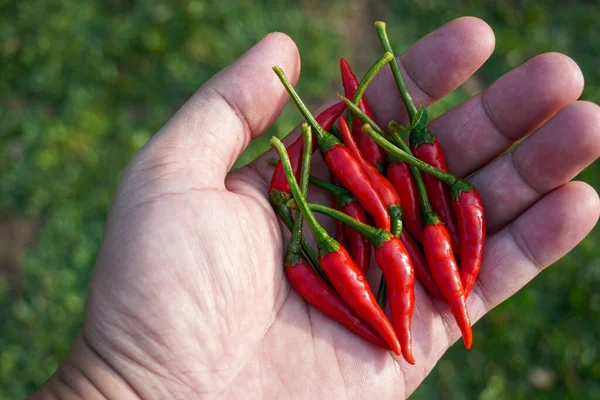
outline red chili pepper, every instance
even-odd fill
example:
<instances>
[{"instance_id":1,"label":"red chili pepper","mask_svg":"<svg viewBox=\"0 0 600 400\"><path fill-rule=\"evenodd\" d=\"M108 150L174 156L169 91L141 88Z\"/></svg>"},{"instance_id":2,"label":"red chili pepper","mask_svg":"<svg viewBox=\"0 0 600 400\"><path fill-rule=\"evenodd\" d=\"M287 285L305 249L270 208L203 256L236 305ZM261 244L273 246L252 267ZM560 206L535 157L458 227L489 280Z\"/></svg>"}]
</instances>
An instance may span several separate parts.
<instances>
[{"instance_id":1,"label":"red chili pepper","mask_svg":"<svg viewBox=\"0 0 600 400\"><path fill-rule=\"evenodd\" d=\"M457 223L452 206L450 191L447 185L427 173L422 173L423 179L434 211L438 214L448 230L452 241L453 248L458 254L459 246ZM448 172L444 155L440 145L426 127L418 132L413 130L410 135L410 143L413 154L419 159L432 166L445 172Z\"/></svg>"},{"instance_id":2,"label":"red chili pepper","mask_svg":"<svg viewBox=\"0 0 600 400\"><path fill-rule=\"evenodd\" d=\"M334 185L313 176L310 176L310 182L332 193L334 199L336 204L340 205L342 212L363 223L367 223L367 217L364 208L357 202L355 197L347 190L339 186ZM345 232L344 238L349 241L349 246L345 246L348 250L352 258L365 275L370 267L371 253L371 245L365 237L355 230L336 219L336 228ZM341 240L335 239L343 245Z\"/></svg>"},{"instance_id":3,"label":"red chili pepper","mask_svg":"<svg viewBox=\"0 0 600 400\"><path fill-rule=\"evenodd\" d=\"M465 301L465 297L459 271L453 253L449 234L444 225L438 220L427 221L423 234L423 240L426 257L434 279L441 292L443 293L448 303L456 321L461 331L465 348L470 349L472 342L472 333L470 320Z\"/></svg>"},{"instance_id":4,"label":"red chili pepper","mask_svg":"<svg viewBox=\"0 0 600 400\"><path fill-rule=\"evenodd\" d=\"M412 339L411 326L415 300L414 289L414 272L412 263L405 247L397 237L392 237L379 248L375 250L375 256L378 264L382 269L388 288L388 300L390 305L392 316L392 321L400 342L403 356L407 362L414 365L415 361L412 351Z\"/></svg>"},{"instance_id":5,"label":"red chili pepper","mask_svg":"<svg viewBox=\"0 0 600 400\"><path fill-rule=\"evenodd\" d=\"M369 137L362 132L361 128L363 123L359 120L355 118L352 132L367 161L381 171L385 163L385 152ZM358 88L359 82L346 60L343 57L340 62L341 75L346 97L352 99ZM364 97L362 97L359 103L358 107L372 118L373 115Z\"/></svg>"},{"instance_id":6,"label":"red chili pepper","mask_svg":"<svg viewBox=\"0 0 600 400\"><path fill-rule=\"evenodd\" d=\"M302 247L301 243L302 235L303 215L298 212L295 219L290 240L285 254L285 272L292 286L299 295L320 311L358 335L378 346L387 349L387 347L373 330L356 315L341 298L314 270L306 261L302 253ZM303 194L307 193L312 150L306 147L302 153L301 187ZM305 123L302 127L302 135L307 146L311 146L312 139L310 130Z\"/></svg>"},{"instance_id":7,"label":"red chili pepper","mask_svg":"<svg viewBox=\"0 0 600 400\"><path fill-rule=\"evenodd\" d=\"M413 315L415 298L414 293L414 272L411 259L404 245L398 237L388 232L372 227L331 208L318 204L308 204L309 208L313 211L324 214L342 221L347 225L358 231L375 246L375 257L389 287L388 294L394 328L399 338L403 356L407 362L414 364L415 362L412 350L411 320Z\"/></svg>"},{"instance_id":8,"label":"red chili pepper","mask_svg":"<svg viewBox=\"0 0 600 400\"><path fill-rule=\"evenodd\" d=\"M403 230L400 237L411 259L414 270L415 276L429 293L440 300L445 301L445 297L439 290L434 280L422 250L418 243L415 240L406 230Z\"/></svg>"},{"instance_id":9,"label":"red chili pepper","mask_svg":"<svg viewBox=\"0 0 600 400\"><path fill-rule=\"evenodd\" d=\"M320 259L320 264L333 286L342 298L358 316L373 327L382 338L396 354L401 354L400 344L391 324L377 303L365 277L349 255L346 249L341 246L321 227L308 207L306 201L299 188L294 175L284 146L278 138L272 137L271 144L278 152L294 197L302 213L313 233L319 249ZM275 69L278 75L284 73L279 69ZM310 121L315 125L314 120Z\"/></svg>"},{"instance_id":10,"label":"red chili pepper","mask_svg":"<svg viewBox=\"0 0 600 400\"><path fill-rule=\"evenodd\" d=\"M402 210L400 197L390 181L386 178L372 165L367 162L350 133L348 126L344 117L340 117L340 126L343 138L346 146L356 158L367 174L373 187L379 194L387 208L391 222L391 233L399 237L402 230Z\"/></svg>"},{"instance_id":11,"label":"red chili pepper","mask_svg":"<svg viewBox=\"0 0 600 400\"><path fill-rule=\"evenodd\" d=\"M293 222L293 218L289 208L285 205L291 198L291 192L282 169L281 162L277 162L271 181L269 191L269 200L273 208L278 216L290 230L292 228ZM345 102L338 102L319 114L316 122L321 125L325 130L330 129L346 108ZM303 142L299 136L288 148L293 169L295 176L299 176L301 165L301 157L303 150ZM303 248L312 265L316 267L322 276L324 275L318 264L318 259L314 252L308 243L303 240ZM313 153L316 148L316 141L313 141L312 147Z\"/></svg>"},{"instance_id":12,"label":"red chili pepper","mask_svg":"<svg viewBox=\"0 0 600 400\"><path fill-rule=\"evenodd\" d=\"M292 286L296 292L310 304L327 316L341 324L351 331L377 346L386 349L390 349L379 337L371 327L364 322L357 316L334 290L318 275L310 265L305 262L301 262L294 265L286 265L286 274Z\"/></svg>"},{"instance_id":13,"label":"red chili pepper","mask_svg":"<svg viewBox=\"0 0 600 400\"><path fill-rule=\"evenodd\" d=\"M358 200L365 209L374 219L377 226L386 231L390 231L391 227L388 211L379 194L373 186L368 176L360 164L349 150L330 135L336 141L330 140L330 144L321 145L325 162L330 169L340 180L343 186L347 188Z\"/></svg>"},{"instance_id":14,"label":"red chili pepper","mask_svg":"<svg viewBox=\"0 0 600 400\"><path fill-rule=\"evenodd\" d=\"M453 200L452 202L457 218L459 231L461 262L461 268L460 273L466 299L472 289L480 270L484 249L486 234L486 227L483 206L480 197L475 189L464 181L458 180L451 188Z\"/></svg>"},{"instance_id":15,"label":"red chili pepper","mask_svg":"<svg viewBox=\"0 0 600 400\"><path fill-rule=\"evenodd\" d=\"M388 154L388 166L386 176L401 197L402 201L402 218L404 225L412 235L418 242L422 242L422 228L421 211L418 192L409 167L406 163Z\"/></svg>"},{"instance_id":16,"label":"red chili pepper","mask_svg":"<svg viewBox=\"0 0 600 400\"><path fill-rule=\"evenodd\" d=\"M316 122L326 131L330 129L336 121L347 108L346 104L342 101L334 104L325 110L316 117ZM286 201L291 198L291 192L283 170L280 161L276 165L270 184L269 192L276 190L289 195ZM295 177L299 179L301 164L301 158L303 150L303 142L300 135L287 149ZM316 139L312 145L314 153L318 145Z\"/></svg>"}]
</instances>

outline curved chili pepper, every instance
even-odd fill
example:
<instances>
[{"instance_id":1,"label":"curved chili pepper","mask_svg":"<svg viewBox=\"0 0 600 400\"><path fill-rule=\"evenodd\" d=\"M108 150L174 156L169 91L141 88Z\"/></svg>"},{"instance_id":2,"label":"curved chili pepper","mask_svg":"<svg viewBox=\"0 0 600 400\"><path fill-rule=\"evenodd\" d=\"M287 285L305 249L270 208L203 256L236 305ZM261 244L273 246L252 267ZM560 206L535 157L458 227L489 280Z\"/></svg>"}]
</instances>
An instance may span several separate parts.
<instances>
[{"instance_id":1,"label":"curved chili pepper","mask_svg":"<svg viewBox=\"0 0 600 400\"><path fill-rule=\"evenodd\" d=\"M427 291L432 295L440 300L445 301L445 297L439 290L433 278L422 249L412 236L405 230L403 230L400 238L404 245L411 259L414 270L415 276Z\"/></svg>"},{"instance_id":2,"label":"curved chili pepper","mask_svg":"<svg viewBox=\"0 0 600 400\"><path fill-rule=\"evenodd\" d=\"M363 124L360 120L355 120L352 132L367 161L381 171L385 163L385 153L374 141L362 132L361 128ZM346 97L352 98L357 90L359 85L359 81L344 58L340 58L340 66L343 85ZM372 118L372 113L364 97L360 99L358 107Z\"/></svg>"},{"instance_id":3,"label":"curved chili pepper","mask_svg":"<svg viewBox=\"0 0 600 400\"><path fill-rule=\"evenodd\" d=\"M412 353L412 343L411 322L414 309L415 298L414 293L414 271L410 256L402 242L397 236L383 230L374 228L358 221L334 209L318 204L308 204L309 208L313 211L324 214L342 221L349 226L358 231L370 241L375 248L375 257L389 287L388 294L394 328L399 339L404 359L411 364L415 363L414 357Z\"/></svg>"},{"instance_id":4,"label":"curved chili pepper","mask_svg":"<svg viewBox=\"0 0 600 400\"><path fill-rule=\"evenodd\" d=\"M438 219L433 218L426 222L423 234L423 241L426 257L434 279L441 292L443 293L448 303L461 332L466 349L470 349L472 342L472 333L470 320L465 301L465 297L459 271L453 253L449 234L445 227Z\"/></svg>"},{"instance_id":5,"label":"curved chili pepper","mask_svg":"<svg viewBox=\"0 0 600 400\"><path fill-rule=\"evenodd\" d=\"M280 162L278 162L275 167L270 184L269 193L269 200L273 208L278 216L291 231L293 223L293 218L289 208L285 205L291 198L291 192ZM325 130L329 129L344 111L347 106L342 102L338 102L322 112L317 118L317 123L323 126ZM292 166L295 176L299 176L301 165L301 158L303 150L303 142L300 136L288 147ZM318 258L308 243L303 238L303 248L312 265L315 267L321 276L325 277L323 272L318 264ZM313 153L316 148L316 141L313 141L312 147Z\"/></svg>"},{"instance_id":6,"label":"curved chili pepper","mask_svg":"<svg viewBox=\"0 0 600 400\"><path fill-rule=\"evenodd\" d=\"M294 175L284 146L278 138L272 137L270 143L276 149L279 155L294 198L313 233L319 249L320 264L333 286L342 298L356 314L372 327L396 354L401 354L399 341L388 319L378 305L365 277L349 255L346 249L339 245L319 224L307 205L306 201L299 188Z\"/></svg>"},{"instance_id":7,"label":"curved chili pepper","mask_svg":"<svg viewBox=\"0 0 600 400\"><path fill-rule=\"evenodd\" d=\"M379 194L373 187L365 171L350 151L334 136L325 131L317 122L300 98L280 67L273 67L273 69L308 123L312 127L322 153L325 162L333 174L337 176L344 187L348 189L358 200L365 209L374 219L378 227L389 232L391 227L389 214Z\"/></svg>"},{"instance_id":8,"label":"curved chili pepper","mask_svg":"<svg viewBox=\"0 0 600 400\"><path fill-rule=\"evenodd\" d=\"M334 104L325 110L316 117L316 122L326 131L330 129L336 121L347 108L345 102L339 102ZM290 196L286 199L286 203L291 197L291 192L280 161L276 165L270 184L269 192L277 190ZM303 150L303 142L300 135L287 149L295 177L299 179L301 164L301 158ZM318 145L316 139L312 145L313 153Z\"/></svg>"},{"instance_id":9,"label":"curved chili pepper","mask_svg":"<svg viewBox=\"0 0 600 400\"><path fill-rule=\"evenodd\" d=\"M401 161L397 158L388 154L388 166L386 176L401 197L402 201L402 218L404 225L412 235L418 242L422 242L422 229L421 212L418 193L416 186L409 167L405 162Z\"/></svg>"},{"instance_id":10,"label":"curved chili pepper","mask_svg":"<svg viewBox=\"0 0 600 400\"><path fill-rule=\"evenodd\" d=\"M367 223L367 217L364 208L359 204L354 196L348 191L342 187L331 184L311 175L310 182L328 191L332 194L335 201L341 208L342 212L363 223ZM341 225L338 229L345 231L345 237L348 241L350 245L346 246L352 258L365 275L370 267L371 253L371 244L365 237L355 230L336 219L336 226ZM336 237L336 240L342 244Z\"/></svg>"},{"instance_id":11,"label":"curved chili pepper","mask_svg":"<svg viewBox=\"0 0 600 400\"><path fill-rule=\"evenodd\" d=\"M298 294L310 304L327 316L341 324L351 331L381 348L388 349L372 328L362 321L348 306L342 299L314 270L306 261L302 253L302 247L301 243L303 215L298 212L295 219L290 240L287 249L285 257L285 272L291 285ZM303 165L301 173L301 182L303 194L307 192L308 182L308 173L310 166L311 152L306 147L303 156ZM310 145L312 140L310 130L303 125L302 129L304 141Z\"/></svg>"},{"instance_id":12,"label":"curved chili pepper","mask_svg":"<svg viewBox=\"0 0 600 400\"><path fill-rule=\"evenodd\" d=\"M451 188L453 198L452 203L457 217L458 223L460 244L461 264L460 274L465 293L465 298L470 294L480 270L484 249L486 233L486 227L482 202L476 190L465 182L458 180Z\"/></svg>"},{"instance_id":13,"label":"curved chili pepper","mask_svg":"<svg viewBox=\"0 0 600 400\"><path fill-rule=\"evenodd\" d=\"M422 172L424 183L431 200L431 204L433 209L440 217L449 232L452 242L453 249L458 253L460 248L458 236L458 231L456 218L454 214L449 187L431 175L426 173ZM432 166L445 172L448 172L444 155L438 141L431 134L427 128L425 128L419 132L411 131L410 138L411 149L414 156Z\"/></svg>"},{"instance_id":14,"label":"curved chili pepper","mask_svg":"<svg viewBox=\"0 0 600 400\"><path fill-rule=\"evenodd\" d=\"M367 162L350 133L348 126L344 117L340 117L340 126L343 138L346 146L352 153L363 168L368 176L374 188L379 194L383 202L386 206L388 210L391 222L391 233L399 237L402 230L402 210L400 197L390 181L386 178L372 165Z\"/></svg>"},{"instance_id":15,"label":"curved chili pepper","mask_svg":"<svg viewBox=\"0 0 600 400\"><path fill-rule=\"evenodd\" d=\"M305 262L301 262L293 265L286 265L285 272L294 290L306 301L325 315L346 327L349 330L368 341L377 346L386 349L390 349L379 337L372 328L359 318L342 299L314 270L310 265Z\"/></svg>"}]
</instances>

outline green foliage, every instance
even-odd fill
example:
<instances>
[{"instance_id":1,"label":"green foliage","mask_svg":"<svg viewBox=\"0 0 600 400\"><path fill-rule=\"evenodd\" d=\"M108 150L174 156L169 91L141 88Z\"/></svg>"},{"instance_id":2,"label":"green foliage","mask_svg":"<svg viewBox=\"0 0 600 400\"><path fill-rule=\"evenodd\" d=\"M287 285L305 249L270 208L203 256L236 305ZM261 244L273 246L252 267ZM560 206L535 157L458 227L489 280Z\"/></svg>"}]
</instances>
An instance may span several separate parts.
<instances>
[{"instance_id":1,"label":"green foliage","mask_svg":"<svg viewBox=\"0 0 600 400\"><path fill-rule=\"evenodd\" d=\"M344 54L361 74L380 52L370 20L386 19L395 50L402 51L421 36L459 15L477 15L489 22L497 34L496 52L476 77L487 85L511 68L543 51L564 51L579 63L586 78L585 99L600 102L600 71L597 60L600 6L591 3L559 2L462 1L457 9L440 0L345 5L339 0L324 5L317 1L293 2L281 0L202 1L44 0L11 1L0 0L0 203L0 214L20 214L40 221L42 227L34 246L27 251L22 264L25 286L17 293L0 280L0 399L23 398L41 384L63 359L81 324L87 285L90 279L107 212L121 171L133 155L200 85L271 31L285 31L297 42L302 58L302 75L297 89L312 107L339 89L337 60ZM481 398L486 399L564 396L600 398L600 364L598 360L600 264L598 254L599 233L595 230L578 249L476 325L474 350L467 352L458 345L451 349L414 397ZM301 120L298 113L289 105L273 127L241 156L235 166L244 165L265 150L269 135L283 136ZM472 95L478 89L464 88L456 91L429 110L434 116ZM585 171L580 177L598 188L598 165Z\"/></svg>"}]
</instances>

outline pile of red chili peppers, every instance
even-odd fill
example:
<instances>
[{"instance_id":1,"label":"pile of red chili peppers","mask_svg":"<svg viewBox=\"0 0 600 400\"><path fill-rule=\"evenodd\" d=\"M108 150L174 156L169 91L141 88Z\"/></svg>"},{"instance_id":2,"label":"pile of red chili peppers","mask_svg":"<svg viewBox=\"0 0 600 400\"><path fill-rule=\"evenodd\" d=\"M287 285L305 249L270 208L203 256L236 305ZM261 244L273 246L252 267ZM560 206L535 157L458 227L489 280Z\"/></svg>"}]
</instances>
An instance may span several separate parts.
<instances>
[{"instance_id":1,"label":"pile of red chili peppers","mask_svg":"<svg viewBox=\"0 0 600 400\"><path fill-rule=\"evenodd\" d=\"M278 66L273 68L306 120L302 127L303 135L287 148L275 137L270 142L281 158L275 167L269 190L270 200L277 214L292 232L285 258L285 270L292 287L310 304L351 331L377 346L392 350L413 365L411 325L415 301L415 277L432 297L448 305L462 334L465 347L469 349L472 343L471 325L466 304L467 297L473 288L481 266L486 234L483 207L478 193L468 182L449 174L442 148L427 127L427 112L423 107L417 108L408 92L388 39L384 22L376 22L376 30L385 52L359 82L345 59L340 60L341 73L345 96L314 118ZM372 113L363 95L373 77L389 64L411 121L405 127L391 120L384 130L374 122ZM311 156L318 146L331 173L330 183L310 175ZM331 193L336 208L308 203L306 198L309 182ZM365 278L373 255L383 274L376 296ZM314 211L336 219L336 233L332 236L315 220ZM319 249L316 253L302 236L303 219L307 221ZM386 299L390 308L391 322L383 311ZM408 145L403 138L408 133Z\"/></svg>"}]
</instances>

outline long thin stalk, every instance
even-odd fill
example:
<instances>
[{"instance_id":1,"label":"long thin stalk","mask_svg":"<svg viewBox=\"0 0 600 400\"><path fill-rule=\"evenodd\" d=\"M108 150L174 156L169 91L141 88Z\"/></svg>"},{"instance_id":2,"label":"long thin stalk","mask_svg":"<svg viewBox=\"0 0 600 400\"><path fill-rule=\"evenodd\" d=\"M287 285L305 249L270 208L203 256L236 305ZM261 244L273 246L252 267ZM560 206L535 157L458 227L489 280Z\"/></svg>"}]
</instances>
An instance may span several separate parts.
<instances>
[{"instance_id":1,"label":"long thin stalk","mask_svg":"<svg viewBox=\"0 0 600 400\"><path fill-rule=\"evenodd\" d=\"M411 121L417 113L417 109L412 98L409 93L403 78L396 59L394 55L393 62L390 63L393 75L402 97ZM393 56L394 54L386 31L386 24L380 20L375 23L376 30L382 46L386 52L390 52Z\"/></svg>"},{"instance_id":2,"label":"long thin stalk","mask_svg":"<svg viewBox=\"0 0 600 400\"><path fill-rule=\"evenodd\" d=\"M395 58L391 52L386 51L383 56L372 65L367 72L363 77L360 82L354 95L352 100L355 105L358 105L368 86L374 78L383 68L387 64L391 62ZM347 120L349 130L352 132L354 118L352 118L352 112L348 110Z\"/></svg>"}]
</instances>

